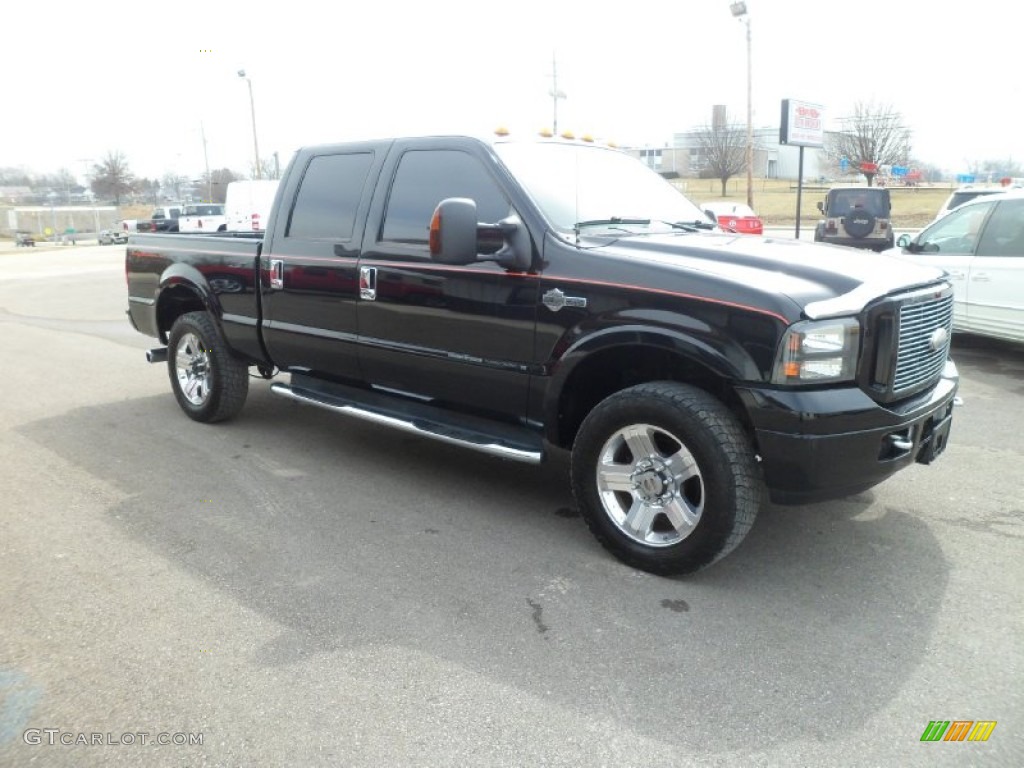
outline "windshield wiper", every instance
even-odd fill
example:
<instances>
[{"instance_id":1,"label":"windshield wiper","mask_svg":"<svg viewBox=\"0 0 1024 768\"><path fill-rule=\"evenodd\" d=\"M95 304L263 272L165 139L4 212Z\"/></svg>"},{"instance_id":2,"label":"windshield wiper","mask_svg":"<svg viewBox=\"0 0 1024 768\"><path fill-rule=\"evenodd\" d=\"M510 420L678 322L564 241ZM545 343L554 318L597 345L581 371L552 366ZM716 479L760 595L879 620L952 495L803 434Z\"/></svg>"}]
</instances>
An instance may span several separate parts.
<instances>
[{"instance_id":1,"label":"windshield wiper","mask_svg":"<svg viewBox=\"0 0 1024 768\"><path fill-rule=\"evenodd\" d=\"M574 228L578 233L581 228L595 226L624 225L650 225L650 219L610 217L605 219L597 219L580 221L575 223Z\"/></svg>"},{"instance_id":2,"label":"windshield wiper","mask_svg":"<svg viewBox=\"0 0 1024 768\"><path fill-rule=\"evenodd\" d=\"M661 222L673 228L691 232L695 232L701 230L712 230L717 229L718 225L706 220L696 220L689 222L673 222L665 221Z\"/></svg>"}]
</instances>

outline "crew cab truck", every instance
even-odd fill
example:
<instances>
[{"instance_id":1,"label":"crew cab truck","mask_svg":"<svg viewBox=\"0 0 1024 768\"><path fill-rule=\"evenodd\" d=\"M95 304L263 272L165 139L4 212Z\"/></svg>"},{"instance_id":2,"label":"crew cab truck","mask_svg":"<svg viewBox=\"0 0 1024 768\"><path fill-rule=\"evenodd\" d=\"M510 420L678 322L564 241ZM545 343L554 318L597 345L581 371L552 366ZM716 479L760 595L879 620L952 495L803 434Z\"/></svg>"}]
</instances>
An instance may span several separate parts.
<instances>
[{"instance_id":1,"label":"crew cab truck","mask_svg":"<svg viewBox=\"0 0 1024 768\"><path fill-rule=\"evenodd\" d=\"M156 208L152 214L150 219L137 221L135 228L137 232L178 232L178 222L182 212L182 206L177 205L173 206L161 206Z\"/></svg>"},{"instance_id":2,"label":"crew cab truck","mask_svg":"<svg viewBox=\"0 0 1024 768\"><path fill-rule=\"evenodd\" d=\"M226 220L224 205L220 204L201 203L199 204L189 204L184 206L178 219L178 231L182 233L198 232L202 233L222 231L226 230Z\"/></svg>"},{"instance_id":3,"label":"crew cab truck","mask_svg":"<svg viewBox=\"0 0 1024 768\"><path fill-rule=\"evenodd\" d=\"M271 391L288 399L516 461L534 463L568 450L572 490L589 528L610 552L634 567L661 574L690 572L723 557L744 538L766 496L781 504L821 500L862 492L914 462L929 463L944 450L949 434L959 376L948 357L953 293L941 270L809 243L723 233L660 176L618 150L578 140L450 137L397 138L298 150L280 183L265 235L133 235L125 252L129 313L133 327L165 344L146 353L151 362L166 362L172 390L185 414L202 423L235 417L246 399L251 369L274 381Z\"/></svg>"}]
</instances>

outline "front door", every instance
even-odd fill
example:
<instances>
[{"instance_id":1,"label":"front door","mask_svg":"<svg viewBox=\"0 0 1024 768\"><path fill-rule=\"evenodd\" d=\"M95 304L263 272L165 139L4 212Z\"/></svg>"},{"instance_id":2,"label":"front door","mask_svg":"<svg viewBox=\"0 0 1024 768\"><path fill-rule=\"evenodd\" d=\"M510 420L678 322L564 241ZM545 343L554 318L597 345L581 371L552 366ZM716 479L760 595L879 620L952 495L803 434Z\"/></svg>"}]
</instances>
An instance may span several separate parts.
<instances>
[{"instance_id":1,"label":"front door","mask_svg":"<svg viewBox=\"0 0 1024 768\"><path fill-rule=\"evenodd\" d=\"M430 145L418 140L414 147L397 141L389 157L374 199L370 220L382 222L378 231L366 233L359 263L363 290L359 304L360 362L367 379L378 386L460 409L514 420L526 413L529 379L534 351L534 327L537 304L537 276L511 273L491 261L461 266L440 264L430 258L428 243L429 224L436 205L449 197L471 198L477 203L479 221L493 223L512 214L511 202L489 168L488 159L463 143L441 139Z\"/></svg>"}]
</instances>

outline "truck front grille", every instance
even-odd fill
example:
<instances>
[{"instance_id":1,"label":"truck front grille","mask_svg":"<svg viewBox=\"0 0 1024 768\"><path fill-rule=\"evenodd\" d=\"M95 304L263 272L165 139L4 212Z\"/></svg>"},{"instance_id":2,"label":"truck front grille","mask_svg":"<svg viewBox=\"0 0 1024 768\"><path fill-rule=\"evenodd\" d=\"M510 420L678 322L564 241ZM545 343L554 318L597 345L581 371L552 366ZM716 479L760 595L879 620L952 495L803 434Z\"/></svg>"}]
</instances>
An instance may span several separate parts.
<instances>
[{"instance_id":1,"label":"truck front grille","mask_svg":"<svg viewBox=\"0 0 1024 768\"><path fill-rule=\"evenodd\" d=\"M952 336L953 302L952 290L930 291L900 298L897 353L891 391L894 396L908 395L934 382L940 375L948 355Z\"/></svg>"}]
</instances>

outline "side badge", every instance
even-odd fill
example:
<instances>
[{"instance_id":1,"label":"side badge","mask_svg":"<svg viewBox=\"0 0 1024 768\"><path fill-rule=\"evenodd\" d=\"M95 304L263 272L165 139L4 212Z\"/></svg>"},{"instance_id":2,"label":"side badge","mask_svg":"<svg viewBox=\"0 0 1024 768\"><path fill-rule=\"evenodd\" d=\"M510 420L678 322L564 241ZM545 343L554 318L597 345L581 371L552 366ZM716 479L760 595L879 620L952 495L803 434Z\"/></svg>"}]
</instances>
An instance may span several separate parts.
<instances>
[{"instance_id":1,"label":"side badge","mask_svg":"<svg viewBox=\"0 0 1024 768\"><path fill-rule=\"evenodd\" d=\"M557 312L564 307L586 308L588 299L580 297L567 297L560 289L552 289L543 294L542 303L553 312Z\"/></svg>"}]
</instances>

